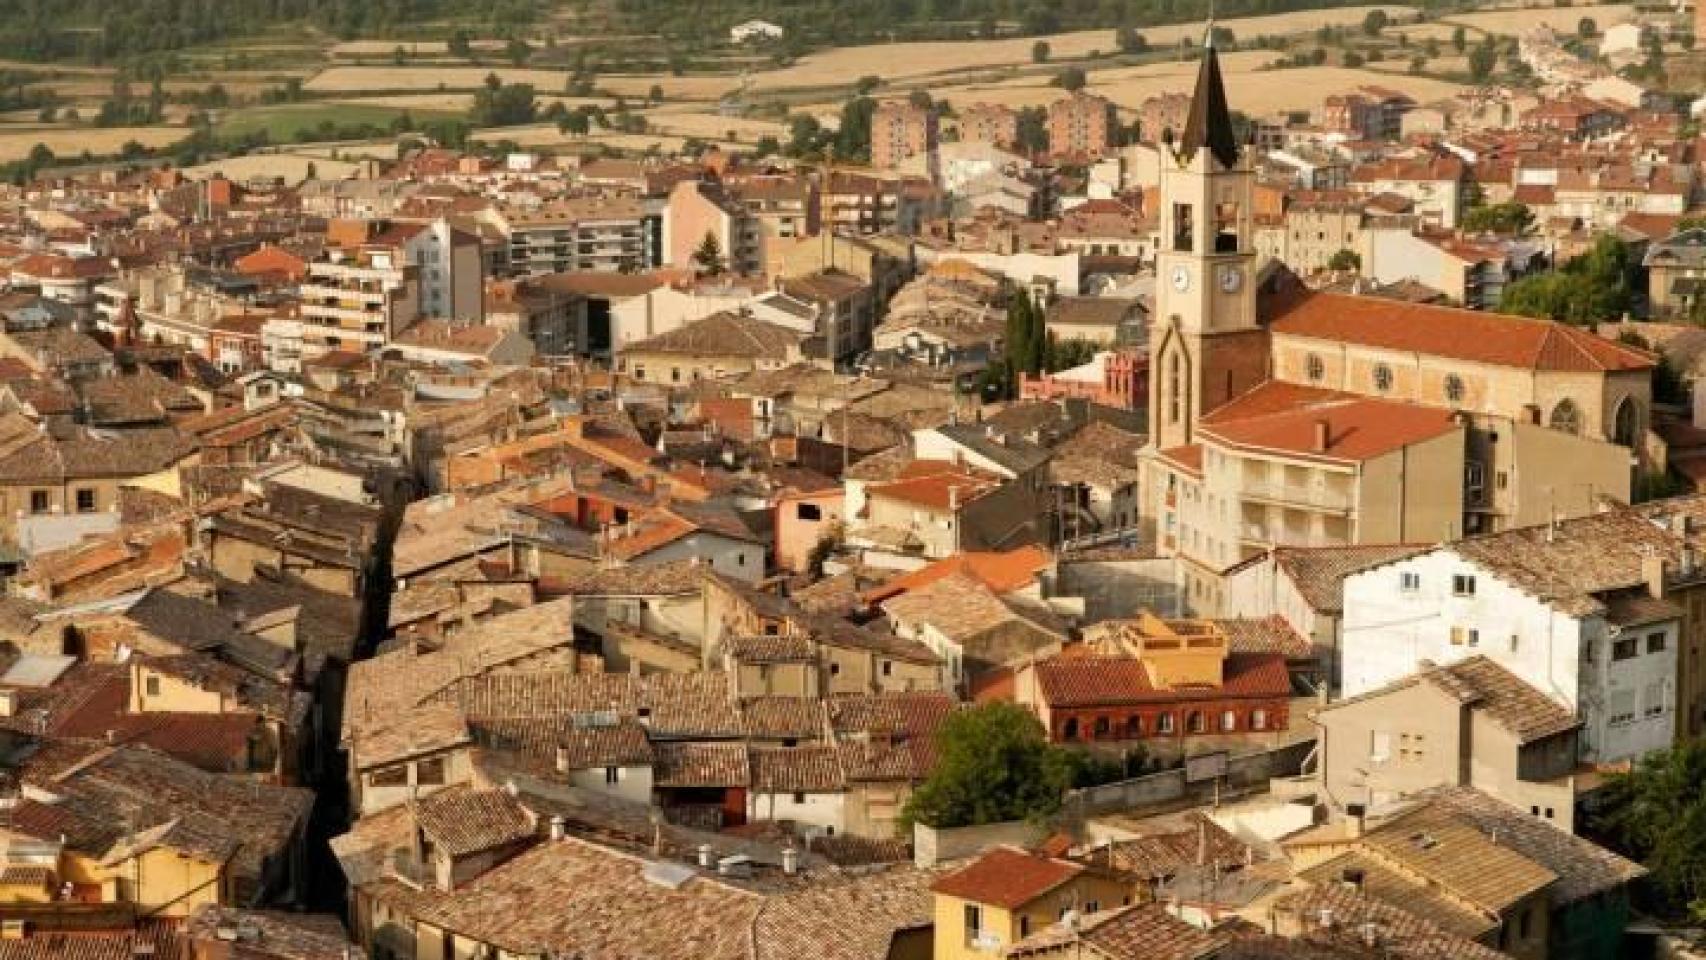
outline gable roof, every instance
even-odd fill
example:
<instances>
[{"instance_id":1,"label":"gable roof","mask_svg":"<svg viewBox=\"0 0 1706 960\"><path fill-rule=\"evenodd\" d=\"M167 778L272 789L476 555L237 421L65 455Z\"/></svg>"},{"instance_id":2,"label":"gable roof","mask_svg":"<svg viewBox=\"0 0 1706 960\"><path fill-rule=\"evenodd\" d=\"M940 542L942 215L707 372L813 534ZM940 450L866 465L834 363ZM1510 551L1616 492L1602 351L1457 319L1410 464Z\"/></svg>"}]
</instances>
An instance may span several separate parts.
<instances>
[{"instance_id":1,"label":"gable roof","mask_svg":"<svg viewBox=\"0 0 1706 960\"><path fill-rule=\"evenodd\" d=\"M931 888L935 893L1011 910L1031 902L1084 872L1086 868L1078 863L1039 856L1011 846L998 846L989 850L969 864L938 879Z\"/></svg>"},{"instance_id":2,"label":"gable roof","mask_svg":"<svg viewBox=\"0 0 1706 960\"><path fill-rule=\"evenodd\" d=\"M1417 353L1457 360L1540 371L1609 372L1650 369L1657 362L1648 352L1598 337L1593 333L1550 321L1429 304L1421 304L1324 292L1305 293L1279 305L1270 327L1274 333Z\"/></svg>"},{"instance_id":3,"label":"gable roof","mask_svg":"<svg viewBox=\"0 0 1706 960\"><path fill-rule=\"evenodd\" d=\"M1318 712L1327 713L1425 683L1474 710L1481 712L1524 744L1580 727L1581 722L1573 712L1544 694L1513 673L1483 655L1478 655L1458 662L1441 666L1429 666L1387 685L1356 696L1334 701L1319 708Z\"/></svg>"}]
</instances>

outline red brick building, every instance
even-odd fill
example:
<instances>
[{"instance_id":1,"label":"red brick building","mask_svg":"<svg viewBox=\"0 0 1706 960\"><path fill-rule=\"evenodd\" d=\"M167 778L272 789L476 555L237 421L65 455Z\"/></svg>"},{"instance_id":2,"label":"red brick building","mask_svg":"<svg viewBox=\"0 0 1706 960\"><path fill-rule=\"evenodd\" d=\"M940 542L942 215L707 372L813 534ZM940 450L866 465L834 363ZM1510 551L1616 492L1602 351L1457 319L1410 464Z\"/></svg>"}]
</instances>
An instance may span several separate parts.
<instances>
[{"instance_id":1,"label":"red brick building","mask_svg":"<svg viewBox=\"0 0 1706 960\"><path fill-rule=\"evenodd\" d=\"M1024 400L1084 399L1088 402L1130 410L1138 409L1148 398L1148 357L1146 353L1134 350L1099 352L1091 362L1080 367L1036 376L1021 374L1019 396Z\"/></svg>"},{"instance_id":2,"label":"red brick building","mask_svg":"<svg viewBox=\"0 0 1706 960\"><path fill-rule=\"evenodd\" d=\"M1048 109L1048 124L1050 153L1053 157L1086 160L1098 159L1106 155L1113 145L1114 107L1109 99L1080 91L1054 102Z\"/></svg>"},{"instance_id":3,"label":"red brick building","mask_svg":"<svg viewBox=\"0 0 1706 960\"><path fill-rule=\"evenodd\" d=\"M959 117L959 134L961 142L983 144L1009 150L1016 144L1018 137L1018 113L1011 108L1000 104L976 103L962 110Z\"/></svg>"},{"instance_id":4,"label":"red brick building","mask_svg":"<svg viewBox=\"0 0 1706 960\"><path fill-rule=\"evenodd\" d=\"M911 157L926 156L935 152L938 146L938 117L934 108L920 106L907 101L886 101L879 105L873 114L871 130L871 164L878 169L895 169Z\"/></svg>"}]
</instances>

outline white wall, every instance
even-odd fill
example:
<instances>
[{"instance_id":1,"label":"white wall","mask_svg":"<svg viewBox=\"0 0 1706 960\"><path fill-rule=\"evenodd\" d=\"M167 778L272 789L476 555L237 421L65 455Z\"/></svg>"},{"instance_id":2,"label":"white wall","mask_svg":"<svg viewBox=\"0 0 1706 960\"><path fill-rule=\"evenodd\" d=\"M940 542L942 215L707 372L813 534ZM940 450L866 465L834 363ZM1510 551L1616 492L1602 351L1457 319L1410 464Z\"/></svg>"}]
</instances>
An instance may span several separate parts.
<instances>
[{"instance_id":1,"label":"white wall","mask_svg":"<svg viewBox=\"0 0 1706 960\"><path fill-rule=\"evenodd\" d=\"M798 803L794 793L762 793L755 791L748 794L748 816L750 820L794 821L806 835L840 834L845 832L845 793L804 793Z\"/></svg>"},{"instance_id":2,"label":"white wall","mask_svg":"<svg viewBox=\"0 0 1706 960\"><path fill-rule=\"evenodd\" d=\"M1629 660L1611 661L1611 641L1600 618L1575 619L1505 583L1445 547L1409 559L1353 575L1345 580L1343 695L1356 696L1413 673L1422 659L1443 665L1481 654L1509 669L1538 690L1577 712L1584 719L1582 759L1608 763L1669 745L1674 727L1674 682L1676 658L1676 625L1640 629L1642 652ZM1611 723L1612 695L1632 695L1634 720ZM1453 595L1453 576L1461 574L1476 577L1473 597ZM1453 626L1479 631L1476 646L1451 644ZM1663 653L1645 653L1646 633L1669 632ZM1413 592L1401 589L1401 573L1414 572L1421 579ZM1659 712L1647 716L1648 698L1657 699ZM1584 648L1591 648L1592 663L1583 663Z\"/></svg>"},{"instance_id":3,"label":"white wall","mask_svg":"<svg viewBox=\"0 0 1706 960\"><path fill-rule=\"evenodd\" d=\"M635 562L648 565L696 557L709 564L714 571L748 582L758 582L765 577L765 547L761 544L738 541L708 533L700 532L682 538L644 555Z\"/></svg>"},{"instance_id":4,"label":"white wall","mask_svg":"<svg viewBox=\"0 0 1706 960\"><path fill-rule=\"evenodd\" d=\"M614 784L607 783L606 768L599 768L573 771L570 775L570 783L575 787L597 792L640 804L650 804L653 782L651 767L645 766L616 767L618 782Z\"/></svg>"}]
</instances>

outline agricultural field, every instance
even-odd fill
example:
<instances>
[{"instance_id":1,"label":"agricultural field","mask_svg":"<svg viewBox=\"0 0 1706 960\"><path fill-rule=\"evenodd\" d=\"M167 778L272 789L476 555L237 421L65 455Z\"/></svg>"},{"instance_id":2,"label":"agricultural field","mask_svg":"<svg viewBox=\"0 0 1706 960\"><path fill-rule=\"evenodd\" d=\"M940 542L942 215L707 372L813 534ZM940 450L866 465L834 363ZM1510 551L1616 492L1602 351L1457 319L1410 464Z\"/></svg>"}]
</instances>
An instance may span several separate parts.
<instances>
[{"instance_id":1,"label":"agricultural field","mask_svg":"<svg viewBox=\"0 0 1706 960\"><path fill-rule=\"evenodd\" d=\"M95 156L118 154L127 142L134 141L148 148L166 147L185 138L188 132L183 128L166 126L101 128L43 125L0 125L0 163L25 159L38 143L44 144L58 156L70 158L80 156L85 150Z\"/></svg>"},{"instance_id":2,"label":"agricultural field","mask_svg":"<svg viewBox=\"0 0 1706 960\"><path fill-rule=\"evenodd\" d=\"M307 178L311 172L318 178L339 179L356 175L361 167L358 163L326 159L296 154L253 154L241 157L229 158L185 169L186 175L197 179L221 174L229 179L241 181L253 178L280 178L289 183L297 183Z\"/></svg>"},{"instance_id":3,"label":"agricultural field","mask_svg":"<svg viewBox=\"0 0 1706 960\"><path fill-rule=\"evenodd\" d=\"M492 65L488 67L437 68L402 66L334 66L315 75L303 85L309 92L327 94L400 91L473 90L483 86L488 75L495 73L503 83L528 83L545 92L563 90L569 77L567 72Z\"/></svg>"},{"instance_id":4,"label":"agricultural field","mask_svg":"<svg viewBox=\"0 0 1706 960\"><path fill-rule=\"evenodd\" d=\"M216 132L222 137L235 139L264 131L269 142L279 143L297 140L298 131L316 131L326 124L341 127L364 124L380 127L386 126L406 111L393 106L361 105L327 102L313 102L246 108L222 112L215 126ZM425 119L431 115L431 111L409 111L416 120Z\"/></svg>"},{"instance_id":5,"label":"agricultural field","mask_svg":"<svg viewBox=\"0 0 1706 960\"><path fill-rule=\"evenodd\" d=\"M1629 4L1612 4L1599 6L1573 6L1569 7L1537 6L1523 9L1487 10L1472 13L1456 14L1444 18L1444 22L1462 25L1473 30L1498 34L1518 35L1525 30L1544 24L1562 32L1573 32L1582 17L1592 18L1602 30L1632 16L1635 8Z\"/></svg>"}]
</instances>

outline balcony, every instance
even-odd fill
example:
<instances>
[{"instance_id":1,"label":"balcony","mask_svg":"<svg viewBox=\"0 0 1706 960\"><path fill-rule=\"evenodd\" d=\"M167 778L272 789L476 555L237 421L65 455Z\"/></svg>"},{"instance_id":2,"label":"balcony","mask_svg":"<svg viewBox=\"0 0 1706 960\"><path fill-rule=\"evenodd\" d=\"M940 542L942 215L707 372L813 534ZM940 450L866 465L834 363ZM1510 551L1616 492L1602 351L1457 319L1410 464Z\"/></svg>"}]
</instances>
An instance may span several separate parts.
<instances>
[{"instance_id":1,"label":"balcony","mask_svg":"<svg viewBox=\"0 0 1706 960\"><path fill-rule=\"evenodd\" d=\"M1321 485L1276 483L1264 481L1245 481L1241 491L1243 499L1256 502L1336 513L1350 513L1354 508L1354 500L1349 490L1337 490Z\"/></svg>"},{"instance_id":2,"label":"balcony","mask_svg":"<svg viewBox=\"0 0 1706 960\"><path fill-rule=\"evenodd\" d=\"M310 283L301 285L299 292L303 299L308 300L324 299L365 303L377 305L383 304L385 297L384 291L376 289L371 290L354 287L344 287Z\"/></svg>"},{"instance_id":3,"label":"balcony","mask_svg":"<svg viewBox=\"0 0 1706 960\"><path fill-rule=\"evenodd\" d=\"M1318 535L1309 530L1302 530L1275 525L1244 522L1240 530L1240 540L1244 543L1264 547L1292 546L1297 547L1341 546L1348 543L1347 538L1328 531Z\"/></svg>"},{"instance_id":4,"label":"balcony","mask_svg":"<svg viewBox=\"0 0 1706 960\"><path fill-rule=\"evenodd\" d=\"M305 302L301 306L300 313L306 319L330 319L356 323L364 325L371 323L384 323L384 315L378 311L360 310Z\"/></svg>"}]
</instances>

